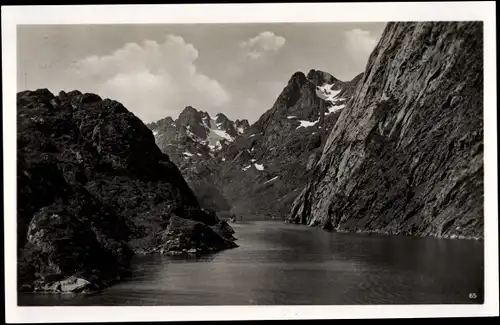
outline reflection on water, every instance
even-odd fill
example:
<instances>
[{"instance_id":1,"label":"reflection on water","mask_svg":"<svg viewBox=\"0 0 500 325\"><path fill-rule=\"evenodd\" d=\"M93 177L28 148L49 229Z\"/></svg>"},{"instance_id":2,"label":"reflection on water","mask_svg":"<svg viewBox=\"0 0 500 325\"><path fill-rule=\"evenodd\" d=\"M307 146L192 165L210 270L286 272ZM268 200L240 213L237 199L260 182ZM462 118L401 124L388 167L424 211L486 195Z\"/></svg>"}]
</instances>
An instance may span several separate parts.
<instances>
[{"instance_id":1,"label":"reflection on water","mask_svg":"<svg viewBox=\"0 0 500 325\"><path fill-rule=\"evenodd\" d=\"M440 240L432 238L390 237L361 234L327 233L319 229L286 224L272 221L261 221L252 223L233 223L240 247L200 258L183 259L161 256L134 257L132 277L101 292L90 295L68 295L20 294L19 305L246 305L250 304L277 305L386 304L401 304L482 303L483 291L483 243L476 241ZM473 300L468 298L470 293L475 293L479 298Z\"/></svg>"}]
</instances>

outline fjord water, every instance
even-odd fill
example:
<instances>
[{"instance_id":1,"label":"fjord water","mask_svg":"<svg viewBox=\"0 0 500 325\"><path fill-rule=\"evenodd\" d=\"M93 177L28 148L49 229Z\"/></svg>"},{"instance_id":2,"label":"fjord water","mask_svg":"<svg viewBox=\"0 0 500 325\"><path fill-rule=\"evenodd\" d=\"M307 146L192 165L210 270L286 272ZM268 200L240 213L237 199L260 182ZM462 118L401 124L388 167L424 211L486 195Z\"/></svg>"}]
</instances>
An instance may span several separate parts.
<instances>
[{"instance_id":1,"label":"fjord water","mask_svg":"<svg viewBox=\"0 0 500 325\"><path fill-rule=\"evenodd\" d=\"M240 247L206 257L185 259L162 256L138 256L133 260L131 277L99 293L87 295L19 294L19 305L247 305L311 305L354 304L444 304L483 303L483 245L481 241L371 235L366 234L328 233L316 228L286 224L272 221L257 221L233 224Z\"/></svg>"}]
</instances>

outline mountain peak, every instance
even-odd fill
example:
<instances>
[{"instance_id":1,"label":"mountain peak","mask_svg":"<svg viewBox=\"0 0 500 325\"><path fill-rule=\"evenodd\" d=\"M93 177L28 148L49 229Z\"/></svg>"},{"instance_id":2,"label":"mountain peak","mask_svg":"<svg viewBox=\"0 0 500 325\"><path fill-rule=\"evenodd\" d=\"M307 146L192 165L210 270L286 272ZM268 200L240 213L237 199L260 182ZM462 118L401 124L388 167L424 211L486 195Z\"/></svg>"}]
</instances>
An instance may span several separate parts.
<instances>
[{"instance_id":1,"label":"mountain peak","mask_svg":"<svg viewBox=\"0 0 500 325\"><path fill-rule=\"evenodd\" d=\"M237 119L235 122L235 126L238 128L238 132L240 133L244 133L244 131L245 131L250 127L249 123L247 119L243 119L241 120Z\"/></svg>"},{"instance_id":2,"label":"mountain peak","mask_svg":"<svg viewBox=\"0 0 500 325\"><path fill-rule=\"evenodd\" d=\"M319 70L312 69L308 72L307 77L307 79L317 86L321 86L325 84L333 84L339 82L339 80L330 74L326 72Z\"/></svg>"},{"instance_id":3,"label":"mountain peak","mask_svg":"<svg viewBox=\"0 0 500 325\"><path fill-rule=\"evenodd\" d=\"M299 87L303 85L303 84L307 82L307 79L304 73L300 71L296 71L291 77L288 83L288 85L295 84L299 86Z\"/></svg>"},{"instance_id":4,"label":"mountain peak","mask_svg":"<svg viewBox=\"0 0 500 325\"><path fill-rule=\"evenodd\" d=\"M201 111L199 112L198 110L191 106L187 106L182 110L181 114L186 114L201 113Z\"/></svg>"},{"instance_id":5,"label":"mountain peak","mask_svg":"<svg viewBox=\"0 0 500 325\"><path fill-rule=\"evenodd\" d=\"M215 117L216 117L216 121L217 119L221 119L228 120L228 118L225 114L221 113L217 113Z\"/></svg>"}]
</instances>

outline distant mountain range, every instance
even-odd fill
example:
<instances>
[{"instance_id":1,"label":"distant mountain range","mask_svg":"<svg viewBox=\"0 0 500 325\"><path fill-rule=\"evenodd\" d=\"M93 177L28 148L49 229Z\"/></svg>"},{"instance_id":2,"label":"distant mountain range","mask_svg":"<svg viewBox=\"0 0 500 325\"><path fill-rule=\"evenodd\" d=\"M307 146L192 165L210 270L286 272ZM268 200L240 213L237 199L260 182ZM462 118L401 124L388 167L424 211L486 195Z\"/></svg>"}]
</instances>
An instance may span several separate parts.
<instances>
[{"instance_id":1,"label":"distant mountain range","mask_svg":"<svg viewBox=\"0 0 500 325\"><path fill-rule=\"evenodd\" d=\"M170 116L156 122L147 125L153 132L156 142L160 148L172 155L182 157L187 160L192 160L201 157L205 158L214 157L225 147L230 143L234 141L237 136L242 134L249 128L249 124L247 120L237 120L233 122L229 119L224 114L220 113L213 118L207 112L199 111L188 105L180 114L177 120L174 121Z\"/></svg>"}]
</instances>

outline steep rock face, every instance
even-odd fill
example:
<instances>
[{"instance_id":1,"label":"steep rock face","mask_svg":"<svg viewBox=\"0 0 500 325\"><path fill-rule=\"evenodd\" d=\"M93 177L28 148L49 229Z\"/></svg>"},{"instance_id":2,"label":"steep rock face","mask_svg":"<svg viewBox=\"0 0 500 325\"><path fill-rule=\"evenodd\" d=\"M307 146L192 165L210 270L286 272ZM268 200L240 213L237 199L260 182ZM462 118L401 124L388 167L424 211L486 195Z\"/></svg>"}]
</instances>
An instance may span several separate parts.
<instances>
[{"instance_id":1,"label":"steep rock face","mask_svg":"<svg viewBox=\"0 0 500 325\"><path fill-rule=\"evenodd\" d=\"M237 136L238 132L236 128L236 122L231 122L233 121L229 120L227 116L221 113L220 113L216 115L215 121L217 128L223 130L233 138ZM243 129L241 133L245 133Z\"/></svg>"},{"instance_id":2,"label":"steep rock face","mask_svg":"<svg viewBox=\"0 0 500 325\"><path fill-rule=\"evenodd\" d=\"M356 93L350 104L344 109L329 136L319 160L314 169L312 178L295 201L287 219L291 222L322 226L340 231L371 231L383 233L446 237L483 238L483 61L482 24L478 22L437 22L433 23L389 23L369 59L366 70L356 89Z\"/></svg>"},{"instance_id":3,"label":"steep rock face","mask_svg":"<svg viewBox=\"0 0 500 325\"><path fill-rule=\"evenodd\" d=\"M155 144L153 134L142 122L118 102L101 98L94 94L82 94L78 91L62 92L57 97L44 88L36 91L25 91L17 94L17 129L18 241L18 284L24 290L62 291L71 288L80 290L87 280L92 288L99 288L116 279L125 268L131 255L148 247L150 240L155 234L164 230L173 216L192 220L211 226L217 225L219 221L216 215L200 208L196 198L174 163Z\"/></svg>"},{"instance_id":4,"label":"steep rock face","mask_svg":"<svg viewBox=\"0 0 500 325\"><path fill-rule=\"evenodd\" d=\"M179 138L187 135L185 134L193 135L198 138L206 138L208 133L208 132L204 126L202 119L204 116L203 112L199 112L194 108L188 105L180 114L178 118L178 124L177 128L179 132L178 133ZM184 128L180 127L184 125Z\"/></svg>"}]
</instances>

